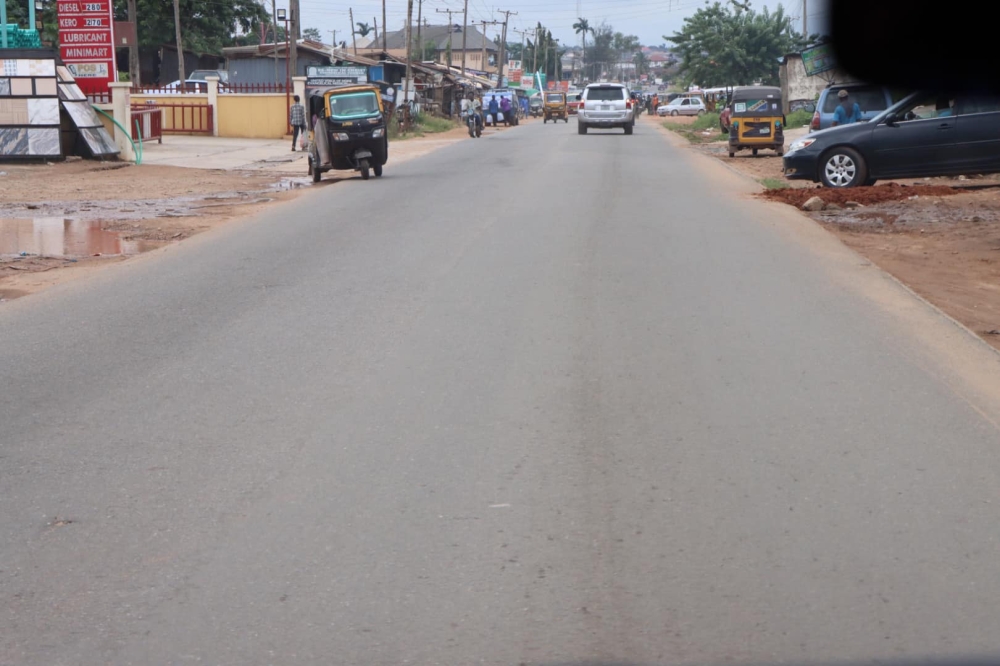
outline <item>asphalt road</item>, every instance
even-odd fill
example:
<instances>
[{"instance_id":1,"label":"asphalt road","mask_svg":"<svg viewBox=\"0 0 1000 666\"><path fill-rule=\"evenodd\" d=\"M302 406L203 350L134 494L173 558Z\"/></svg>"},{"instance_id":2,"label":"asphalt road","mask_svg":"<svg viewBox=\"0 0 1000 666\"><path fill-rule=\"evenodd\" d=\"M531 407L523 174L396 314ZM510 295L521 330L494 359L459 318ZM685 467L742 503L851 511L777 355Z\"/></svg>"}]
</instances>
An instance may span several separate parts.
<instances>
[{"instance_id":1,"label":"asphalt road","mask_svg":"<svg viewBox=\"0 0 1000 666\"><path fill-rule=\"evenodd\" d=\"M792 211L749 199L739 178L672 143L654 128L579 136L570 124L533 124L387 168L384 179L326 185L278 209L0 309L0 664L729 664L887 659L925 655L1000 654L999 428L997 355Z\"/></svg>"}]
</instances>

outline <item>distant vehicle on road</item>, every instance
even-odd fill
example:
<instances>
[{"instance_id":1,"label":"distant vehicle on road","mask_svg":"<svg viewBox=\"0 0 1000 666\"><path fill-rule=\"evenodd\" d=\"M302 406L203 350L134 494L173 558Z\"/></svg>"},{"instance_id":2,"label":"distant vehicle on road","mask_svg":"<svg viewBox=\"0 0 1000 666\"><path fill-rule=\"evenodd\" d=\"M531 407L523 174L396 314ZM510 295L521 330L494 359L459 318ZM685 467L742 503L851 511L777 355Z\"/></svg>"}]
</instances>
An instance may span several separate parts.
<instances>
[{"instance_id":1,"label":"distant vehicle on road","mask_svg":"<svg viewBox=\"0 0 1000 666\"><path fill-rule=\"evenodd\" d=\"M975 174L1000 173L1000 96L982 96L928 92L910 94L870 121L850 124L811 133L793 142L785 153L783 164L785 178L810 180L828 187L851 187L874 184L878 179L907 178Z\"/></svg>"},{"instance_id":2,"label":"distant vehicle on road","mask_svg":"<svg viewBox=\"0 0 1000 666\"><path fill-rule=\"evenodd\" d=\"M600 83L587 85L581 96L581 103L578 113L578 134L586 134L590 127L610 128L621 127L626 135L632 135L635 123L634 105L629 95L629 91L625 85L616 83Z\"/></svg>"},{"instance_id":3,"label":"distant vehicle on road","mask_svg":"<svg viewBox=\"0 0 1000 666\"><path fill-rule=\"evenodd\" d=\"M661 116L696 115L703 115L706 111L706 106L703 100L697 97L678 97L664 105L660 105L657 109L657 115Z\"/></svg>"},{"instance_id":4,"label":"distant vehicle on road","mask_svg":"<svg viewBox=\"0 0 1000 666\"><path fill-rule=\"evenodd\" d=\"M851 100L859 104L862 120L866 121L870 120L892 106L893 100L891 92L885 87L867 84L831 84L820 93L810 125L810 132L826 129L832 127L835 111L839 103L838 93L842 90L847 90Z\"/></svg>"}]
</instances>

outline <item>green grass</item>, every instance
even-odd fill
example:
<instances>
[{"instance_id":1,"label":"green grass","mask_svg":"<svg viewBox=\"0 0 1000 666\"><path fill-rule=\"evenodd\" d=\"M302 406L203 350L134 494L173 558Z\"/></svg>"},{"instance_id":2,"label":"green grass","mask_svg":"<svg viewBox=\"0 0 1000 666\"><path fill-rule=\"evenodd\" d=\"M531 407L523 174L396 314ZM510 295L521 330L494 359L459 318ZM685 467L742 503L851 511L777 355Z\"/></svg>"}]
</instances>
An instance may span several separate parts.
<instances>
[{"instance_id":1,"label":"green grass","mask_svg":"<svg viewBox=\"0 0 1000 666\"><path fill-rule=\"evenodd\" d=\"M664 121L662 124L665 128L683 136L693 143L707 143L726 139L728 135L719 131L708 135L702 134L706 130L712 129L719 130L719 113L707 113L699 117L691 124L682 124L669 120Z\"/></svg>"},{"instance_id":2,"label":"green grass","mask_svg":"<svg viewBox=\"0 0 1000 666\"><path fill-rule=\"evenodd\" d=\"M786 115L787 128L798 128L808 124L812 121L813 114L803 109L801 109Z\"/></svg>"},{"instance_id":3,"label":"green grass","mask_svg":"<svg viewBox=\"0 0 1000 666\"><path fill-rule=\"evenodd\" d=\"M776 178L766 177L767 178L760 179L760 183L767 189L783 189L790 186L784 180Z\"/></svg>"},{"instance_id":4,"label":"green grass","mask_svg":"<svg viewBox=\"0 0 1000 666\"><path fill-rule=\"evenodd\" d=\"M390 123L388 133L390 140L403 140L416 137L420 137L430 134L442 133L462 126L461 123L444 118L435 117L428 114L423 114L417 117L416 121L410 131L405 135L401 135L398 130L398 124L394 121Z\"/></svg>"}]
</instances>

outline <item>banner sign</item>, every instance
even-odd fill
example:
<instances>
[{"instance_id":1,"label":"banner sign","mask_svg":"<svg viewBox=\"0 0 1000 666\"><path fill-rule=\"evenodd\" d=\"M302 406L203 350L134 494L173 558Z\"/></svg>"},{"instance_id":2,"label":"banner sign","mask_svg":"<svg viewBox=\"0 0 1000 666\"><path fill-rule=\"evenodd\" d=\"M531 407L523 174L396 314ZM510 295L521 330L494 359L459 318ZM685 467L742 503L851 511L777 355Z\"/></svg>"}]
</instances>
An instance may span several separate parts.
<instances>
[{"instance_id":1,"label":"banner sign","mask_svg":"<svg viewBox=\"0 0 1000 666\"><path fill-rule=\"evenodd\" d=\"M810 49L803 50L801 53L803 64L807 76L812 76L835 68L836 64L833 51L832 46L828 44L823 44Z\"/></svg>"},{"instance_id":2,"label":"banner sign","mask_svg":"<svg viewBox=\"0 0 1000 666\"><path fill-rule=\"evenodd\" d=\"M368 83L368 67L346 66L311 66L307 68L307 78L334 79L343 79L350 83Z\"/></svg>"},{"instance_id":3,"label":"banner sign","mask_svg":"<svg viewBox=\"0 0 1000 666\"><path fill-rule=\"evenodd\" d=\"M59 33L60 54L84 94L108 93L108 84L116 80L114 25L112 0L57 0L57 14Z\"/></svg>"}]
</instances>

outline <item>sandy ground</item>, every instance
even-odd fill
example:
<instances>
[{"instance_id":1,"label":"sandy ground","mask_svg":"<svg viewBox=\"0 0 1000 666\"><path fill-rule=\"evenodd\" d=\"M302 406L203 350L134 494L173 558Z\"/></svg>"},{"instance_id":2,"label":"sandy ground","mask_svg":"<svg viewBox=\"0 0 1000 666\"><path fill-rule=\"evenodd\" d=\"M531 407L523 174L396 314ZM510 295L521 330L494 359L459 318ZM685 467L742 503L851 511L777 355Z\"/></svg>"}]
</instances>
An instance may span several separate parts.
<instances>
[{"instance_id":1,"label":"sandy ground","mask_svg":"<svg viewBox=\"0 0 1000 666\"><path fill-rule=\"evenodd\" d=\"M72 159L59 164L2 164L0 179L0 302L21 297L68 280L78 279L106 265L176 242L219 225L250 216L264 208L358 175L352 172L327 172L315 186L305 172L292 175L285 171L200 169ZM447 132L392 141L388 167L421 156L458 140L469 139L464 126ZM488 128L486 135L509 130Z\"/></svg>"},{"instance_id":2,"label":"sandy ground","mask_svg":"<svg viewBox=\"0 0 1000 666\"><path fill-rule=\"evenodd\" d=\"M805 212L844 242L1000 350L1000 177L939 178L882 182L874 186L835 191L802 181L785 181L781 172L782 158L761 152L756 158L745 152L729 159L725 143L691 144L691 149L711 155L754 180L770 185L785 184L788 188L763 190L758 196L800 207L810 197L819 196L827 206L824 211Z\"/></svg>"}]
</instances>

